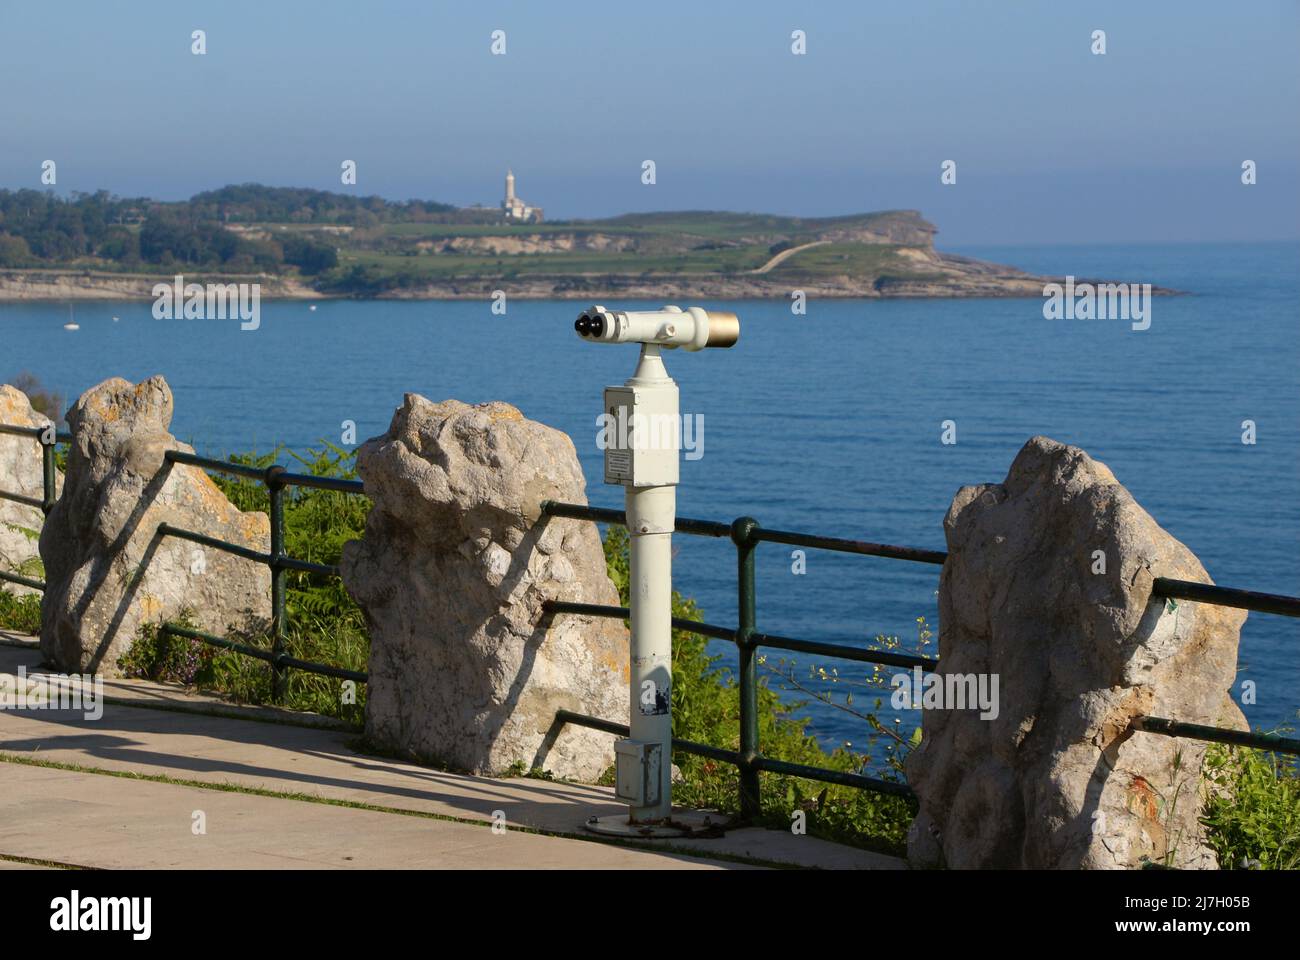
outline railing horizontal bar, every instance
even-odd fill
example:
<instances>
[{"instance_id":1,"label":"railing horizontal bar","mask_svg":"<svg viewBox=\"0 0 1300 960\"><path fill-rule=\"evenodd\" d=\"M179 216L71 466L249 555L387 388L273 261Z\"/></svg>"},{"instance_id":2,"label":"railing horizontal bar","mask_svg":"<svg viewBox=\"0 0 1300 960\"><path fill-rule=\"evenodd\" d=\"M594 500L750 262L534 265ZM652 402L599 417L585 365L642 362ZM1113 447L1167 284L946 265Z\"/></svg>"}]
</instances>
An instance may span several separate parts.
<instances>
[{"instance_id":1,"label":"railing horizontal bar","mask_svg":"<svg viewBox=\"0 0 1300 960\"><path fill-rule=\"evenodd\" d=\"M625 511L574 504L567 504L554 501L543 501L542 511L545 515L627 526ZM731 529L730 525L713 521L678 516L675 520L675 531L702 536L725 537L730 535Z\"/></svg>"},{"instance_id":2,"label":"railing horizontal bar","mask_svg":"<svg viewBox=\"0 0 1300 960\"><path fill-rule=\"evenodd\" d=\"M758 527L751 534L754 540L782 543L819 549L936 564L944 564L947 554L941 551L934 551L917 548L806 534Z\"/></svg>"},{"instance_id":3,"label":"railing horizontal bar","mask_svg":"<svg viewBox=\"0 0 1300 960\"><path fill-rule=\"evenodd\" d=\"M626 725L564 710L558 710L554 721L560 724L569 723L594 729L620 736L629 736L630 730ZM673 737L672 744L673 750L705 757L727 763L739 764L741 756L738 752Z\"/></svg>"},{"instance_id":4,"label":"railing horizontal bar","mask_svg":"<svg viewBox=\"0 0 1300 960\"><path fill-rule=\"evenodd\" d=\"M291 667L308 672L361 682L368 682L368 675L364 673L298 659L284 655L277 656L269 650L233 641L201 631L170 623L163 623L161 632L199 640L204 643L256 658L272 664Z\"/></svg>"},{"instance_id":5,"label":"railing horizontal bar","mask_svg":"<svg viewBox=\"0 0 1300 960\"><path fill-rule=\"evenodd\" d=\"M38 509L42 509L44 505L41 499L29 497L21 494L0 490L0 499L12 501Z\"/></svg>"},{"instance_id":6,"label":"railing horizontal bar","mask_svg":"<svg viewBox=\"0 0 1300 960\"><path fill-rule=\"evenodd\" d=\"M543 608L546 613L563 613L601 617L616 619L627 619L631 616L629 608L610 605L582 603L569 601L549 600L544 602Z\"/></svg>"},{"instance_id":7,"label":"railing horizontal bar","mask_svg":"<svg viewBox=\"0 0 1300 960\"><path fill-rule=\"evenodd\" d=\"M759 633L753 635L752 640L756 646L782 649L867 663L875 663L906 668L919 667L927 671L935 671L938 667L938 659L847 646Z\"/></svg>"},{"instance_id":8,"label":"railing horizontal bar","mask_svg":"<svg viewBox=\"0 0 1300 960\"><path fill-rule=\"evenodd\" d=\"M628 725L593 717L562 709L556 712L555 723L562 725L569 723L620 736L627 736L631 733Z\"/></svg>"},{"instance_id":9,"label":"railing horizontal bar","mask_svg":"<svg viewBox=\"0 0 1300 960\"><path fill-rule=\"evenodd\" d=\"M631 616L629 608L607 605L551 600L544 603L543 608L546 613L563 613L602 617L614 619L627 619ZM736 631L730 628L681 618L671 618L672 628L696 634L734 642Z\"/></svg>"},{"instance_id":10,"label":"railing horizontal bar","mask_svg":"<svg viewBox=\"0 0 1300 960\"><path fill-rule=\"evenodd\" d=\"M177 450L168 450L164 457L170 462L194 466L209 470L250 478L267 482L271 475L268 468L257 467L204 457ZM364 483L358 480L279 471L274 474L275 482L283 486L296 486L330 490L348 493L364 493Z\"/></svg>"},{"instance_id":11,"label":"railing horizontal bar","mask_svg":"<svg viewBox=\"0 0 1300 960\"><path fill-rule=\"evenodd\" d=\"M676 531L694 535L717 537L729 537L731 533L731 525L712 521L678 516L675 520L675 527Z\"/></svg>"},{"instance_id":12,"label":"railing horizontal bar","mask_svg":"<svg viewBox=\"0 0 1300 960\"><path fill-rule=\"evenodd\" d=\"M762 770L808 779L881 792L908 798L914 797L913 791L903 783L882 780L855 774L760 757L753 762ZM570 723L621 736L629 736L629 726L560 709L556 714L556 723ZM673 738L673 749L737 765L742 761L738 752Z\"/></svg>"},{"instance_id":13,"label":"railing horizontal bar","mask_svg":"<svg viewBox=\"0 0 1300 960\"><path fill-rule=\"evenodd\" d=\"M42 427L30 427L0 423L0 434L4 434L28 437L39 440L46 429ZM55 443L69 443L72 439L71 434L66 432L55 432Z\"/></svg>"},{"instance_id":14,"label":"railing horizontal bar","mask_svg":"<svg viewBox=\"0 0 1300 960\"><path fill-rule=\"evenodd\" d=\"M256 467L203 457L174 449L165 451L164 457L168 462L194 466L219 472L256 479L265 479L266 473L266 468Z\"/></svg>"},{"instance_id":15,"label":"railing horizontal bar","mask_svg":"<svg viewBox=\"0 0 1300 960\"><path fill-rule=\"evenodd\" d=\"M740 756L738 752L696 742L673 738L673 749L690 754L704 757L738 766L740 762Z\"/></svg>"},{"instance_id":16,"label":"railing horizontal bar","mask_svg":"<svg viewBox=\"0 0 1300 960\"><path fill-rule=\"evenodd\" d=\"M1153 585L1153 593L1158 596L1196 601L1266 613L1295 617L1300 617L1300 598L1249 591L1209 584L1165 578L1155 578Z\"/></svg>"},{"instance_id":17,"label":"railing horizontal bar","mask_svg":"<svg viewBox=\"0 0 1300 960\"><path fill-rule=\"evenodd\" d=\"M334 576L339 576L339 566L322 564L282 556L277 562L271 554L260 552L205 535L183 529L165 523L158 526L159 534L167 536L173 536L246 558L273 567L278 566L289 569Z\"/></svg>"},{"instance_id":18,"label":"railing horizontal bar","mask_svg":"<svg viewBox=\"0 0 1300 960\"><path fill-rule=\"evenodd\" d=\"M333 677L339 679L352 680L363 683L368 683L368 673L349 670L348 669L303 660L282 654L278 661L280 665L289 667L307 672Z\"/></svg>"},{"instance_id":19,"label":"railing horizontal bar","mask_svg":"<svg viewBox=\"0 0 1300 960\"><path fill-rule=\"evenodd\" d=\"M281 557L277 564L286 569L332 576L339 576L340 566L315 563L288 557ZM272 562L272 566L277 565Z\"/></svg>"},{"instance_id":20,"label":"railing horizontal bar","mask_svg":"<svg viewBox=\"0 0 1300 960\"><path fill-rule=\"evenodd\" d=\"M625 511L594 507L588 505L570 504L547 500L542 502L542 514L550 516L622 525L626 524Z\"/></svg>"},{"instance_id":21,"label":"railing horizontal bar","mask_svg":"<svg viewBox=\"0 0 1300 960\"><path fill-rule=\"evenodd\" d=\"M675 629L690 633L733 642L736 640L736 630L703 622L673 617L670 624Z\"/></svg>"},{"instance_id":22,"label":"railing horizontal bar","mask_svg":"<svg viewBox=\"0 0 1300 960\"><path fill-rule=\"evenodd\" d=\"M40 437L43 432L43 428L37 427L29 427L14 425L0 423L0 433L17 436L28 437L35 439Z\"/></svg>"},{"instance_id":23,"label":"railing horizontal bar","mask_svg":"<svg viewBox=\"0 0 1300 960\"><path fill-rule=\"evenodd\" d=\"M1276 735L1247 732L1181 722L1158 717L1135 717L1131 724L1134 729L1150 733L1176 737L1181 737L1255 748L1262 750L1300 755L1300 740L1281 737Z\"/></svg>"},{"instance_id":24,"label":"railing horizontal bar","mask_svg":"<svg viewBox=\"0 0 1300 960\"><path fill-rule=\"evenodd\" d=\"M277 482L286 486L308 487L349 493L364 494L364 485L361 480L319 476L306 474L298 474L285 472L277 475Z\"/></svg>"},{"instance_id":25,"label":"railing horizontal bar","mask_svg":"<svg viewBox=\"0 0 1300 960\"><path fill-rule=\"evenodd\" d=\"M911 799L915 797L914 793L906 784L895 781L889 781L841 771L836 771L759 756L754 762L759 770L874 791Z\"/></svg>"},{"instance_id":26,"label":"railing horizontal bar","mask_svg":"<svg viewBox=\"0 0 1300 960\"><path fill-rule=\"evenodd\" d=\"M16 583L30 588L42 591L46 589L46 584L41 581L25 577L18 574L0 571L0 580Z\"/></svg>"},{"instance_id":27,"label":"railing horizontal bar","mask_svg":"<svg viewBox=\"0 0 1300 960\"><path fill-rule=\"evenodd\" d=\"M767 529L759 526L751 535L755 540L785 543L835 551L878 556L942 565L947 553L909 547ZM542 504L543 514L626 525L625 511L546 501ZM675 521L675 529L680 532L708 536L725 537L731 534L731 524L692 518L678 517Z\"/></svg>"},{"instance_id":28,"label":"railing horizontal bar","mask_svg":"<svg viewBox=\"0 0 1300 960\"><path fill-rule=\"evenodd\" d=\"M4 434L28 437L39 440L44 433L45 427L30 427L6 424L0 424L0 434ZM55 437L56 443L69 443L72 439L71 434L64 432L56 432Z\"/></svg>"},{"instance_id":29,"label":"railing horizontal bar","mask_svg":"<svg viewBox=\"0 0 1300 960\"><path fill-rule=\"evenodd\" d=\"M205 643L268 662L273 662L276 658L270 651L254 646L233 641L204 632L179 625L166 622L161 627L162 633L200 640Z\"/></svg>"},{"instance_id":30,"label":"railing horizontal bar","mask_svg":"<svg viewBox=\"0 0 1300 960\"><path fill-rule=\"evenodd\" d=\"M869 663L878 663L909 668L918 666L929 671L937 669L938 659L870 650L843 645L817 642L766 634L754 634L753 641L756 646L771 647ZM563 601L548 601L543 605L546 611L552 613L565 613L621 619L627 619L630 615L629 608L595 604L588 604ZM673 617L672 624L675 629L734 642L737 631L726 627Z\"/></svg>"},{"instance_id":31,"label":"railing horizontal bar","mask_svg":"<svg viewBox=\"0 0 1300 960\"><path fill-rule=\"evenodd\" d=\"M246 558L255 562L271 565L272 559L270 554L261 552L240 546L212 537L176 527L166 523L160 523L158 529L158 534L164 536L172 536Z\"/></svg>"}]
</instances>

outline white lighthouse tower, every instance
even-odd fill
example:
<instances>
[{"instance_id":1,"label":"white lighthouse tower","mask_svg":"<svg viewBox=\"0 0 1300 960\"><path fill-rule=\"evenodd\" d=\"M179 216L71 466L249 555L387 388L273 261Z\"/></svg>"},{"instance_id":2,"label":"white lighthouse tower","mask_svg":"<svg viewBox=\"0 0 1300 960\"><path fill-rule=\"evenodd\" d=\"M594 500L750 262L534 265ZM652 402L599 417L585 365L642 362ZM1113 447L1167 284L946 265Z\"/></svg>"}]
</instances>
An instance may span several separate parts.
<instances>
[{"instance_id":1,"label":"white lighthouse tower","mask_svg":"<svg viewBox=\"0 0 1300 960\"><path fill-rule=\"evenodd\" d=\"M508 169L505 181L505 196L502 202L502 207L505 217L510 220L525 222L541 222L543 218L543 208L528 205L517 196L515 190L515 178L512 171Z\"/></svg>"}]
</instances>

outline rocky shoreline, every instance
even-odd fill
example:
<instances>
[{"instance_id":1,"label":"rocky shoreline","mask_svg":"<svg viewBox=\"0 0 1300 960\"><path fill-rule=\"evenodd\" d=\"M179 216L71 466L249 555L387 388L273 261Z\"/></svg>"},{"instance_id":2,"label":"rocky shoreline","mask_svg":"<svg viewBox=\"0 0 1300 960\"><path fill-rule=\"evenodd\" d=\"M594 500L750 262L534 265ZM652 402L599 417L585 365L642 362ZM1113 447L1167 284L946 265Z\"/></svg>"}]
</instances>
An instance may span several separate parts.
<instances>
[{"instance_id":1,"label":"rocky shoreline","mask_svg":"<svg viewBox=\"0 0 1300 960\"><path fill-rule=\"evenodd\" d=\"M813 279L776 279L765 273L645 276L598 274L539 275L511 280L467 278L387 291L366 297L319 290L295 276L186 274L187 283L259 283L263 300L385 299L398 300L474 300L491 298L496 290L504 290L511 299L672 299L676 298L743 299L787 299L798 289L809 298L1043 298L1045 284L1064 282L1064 278L1031 275L1012 267L930 250L916 264L916 274L857 279L847 275ZM152 301L154 284L173 282L174 274L122 274L98 271L41 269L0 269L0 302L57 302L103 300ZM1153 295L1172 295L1181 292L1152 285ZM1077 278L1078 283L1105 281Z\"/></svg>"},{"instance_id":2,"label":"rocky shoreline","mask_svg":"<svg viewBox=\"0 0 1300 960\"><path fill-rule=\"evenodd\" d=\"M171 284L175 274L125 274L97 271L44 269L0 269L0 302L47 301L59 302L76 301L154 301L153 286L158 283ZM186 275L187 282L208 283L260 283L264 299L321 299L324 295L294 278L259 275L216 275L209 273Z\"/></svg>"}]
</instances>

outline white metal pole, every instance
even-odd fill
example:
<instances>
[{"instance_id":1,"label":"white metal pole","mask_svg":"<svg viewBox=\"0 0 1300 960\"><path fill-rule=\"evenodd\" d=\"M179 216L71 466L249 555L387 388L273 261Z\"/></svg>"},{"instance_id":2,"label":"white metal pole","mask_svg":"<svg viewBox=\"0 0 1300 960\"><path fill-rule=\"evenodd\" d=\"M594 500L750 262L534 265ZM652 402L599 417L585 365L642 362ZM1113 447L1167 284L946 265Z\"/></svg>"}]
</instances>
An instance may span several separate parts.
<instances>
[{"instance_id":1,"label":"white metal pole","mask_svg":"<svg viewBox=\"0 0 1300 960\"><path fill-rule=\"evenodd\" d=\"M672 814L671 787L671 658L671 551L676 509L675 482L637 486L630 482L625 484L626 521L630 537L630 576L631 670L630 739L658 745L658 770L648 770L651 781L658 772L657 801L645 806L630 806L630 819L635 822L667 820ZM661 418L656 425L643 421L634 425L634 442L639 445L654 443L657 450L666 452L669 446L674 465L679 454L679 398L677 384L668 376L657 345L644 344L634 376L625 383L647 399L643 406Z\"/></svg>"},{"instance_id":2,"label":"white metal pole","mask_svg":"<svg viewBox=\"0 0 1300 960\"><path fill-rule=\"evenodd\" d=\"M671 816L671 537L675 515L675 488L671 486L639 488L626 486L626 506L630 540L631 687L630 734L632 740L658 744L658 802L648 807L630 807L631 819L638 822L663 820Z\"/></svg>"}]
</instances>

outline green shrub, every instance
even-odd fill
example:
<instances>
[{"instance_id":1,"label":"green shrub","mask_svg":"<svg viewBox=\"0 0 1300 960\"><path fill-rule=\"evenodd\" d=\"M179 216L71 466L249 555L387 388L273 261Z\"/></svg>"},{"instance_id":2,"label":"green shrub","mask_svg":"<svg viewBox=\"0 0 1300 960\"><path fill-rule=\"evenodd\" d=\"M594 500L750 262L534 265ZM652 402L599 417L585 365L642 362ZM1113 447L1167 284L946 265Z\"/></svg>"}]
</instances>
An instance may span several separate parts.
<instances>
[{"instance_id":1,"label":"green shrub","mask_svg":"<svg viewBox=\"0 0 1300 960\"><path fill-rule=\"evenodd\" d=\"M369 636L362 613L336 576L287 570L285 651L292 657L363 672L368 668ZM361 537L371 504L366 497L341 492L293 486L284 491L285 553L294 558L332 566L340 562L343 543ZM288 670L284 706L334 716L358 724L363 721L366 686L299 670ZM224 651L214 662L215 686L239 700L257 703L271 700L271 669L263 661ZM324 477L355 479L355 453L323 441L323 446L303 454L288 453L300 466L297 471ZM241 510L269 511L269 493L263 484L252 479L219 475L214 478L228 498ZM231 455L231 462L265 469L278 461L282 447L265 454ZM265 634L231 638L270 649L271 639Z\"/></svg>"},{"instance_id":2,"label":"green shrub","mask_svg":"<svg viewBox=\"0 0 1300 960\"><path fill-rule=\"evenodd\" d=\"M119 658L118 666L124 676L155 681L180 683L188 686L205 686L214 683L213 666L216 649L195 639L163 633L159 624L144 624L126 654ZM184 613L173 621L178 625L193 628L191 620Z\"/></svg>"},{"instance_id":3,"label":"green shrub","mask_svg":"<svg viewBox=\"0 0 1300 960\"><path fill-rule=\"evenodd\" d=\"M41 594L30 594L16 595L4 589L5 583L0 580L0 629L26 634L36 634L40 632L41 619L40 614ZM8 572L32 579L44 580L44 567L38 555L24 560ZM0 524L11 531L21 533L34 546L39 538L39 531L8 522Z\"/></svg>"},{"instance_id":4,"label":"green shrub","mask_svg":"<svg viewBox=\"0 0 1300 960\"><path fill-rule=\"evenodd\" d=\"M11 631L17 633L34 635L39 634L41 626L41 596L37 594L26 594L17 596L0 588L0 629Z\"/></svg>"},{"instance_id":5,"label":"green shrub","mask_svg":"<svg viewBox=\"0 0 1300 960\"><path fill-rule=\"evenodd\" d=\"M1300 776L1295 758L1253 749L1211 744L1206 753L1204 773L1212 788L1201 818L1208 830L1208 844L1216 851L1222 869L1254 868L1290 870L1300 868Z\"/></svg>"},{"instance_id":6,"label":"green shrub","mask_svg":"<svg viewBox=\"0 0 1300 960\"><path fill-rule=\"evenodd\" d=\"M369 638L362 613L336 576L287 570L285 653L299 659L364 672L368 664ZM272 670L265 661L178 637L159 638L156 624L143 630L122 662L129 675L172 680L221 692L239 702L264 703L272 700ZM326 565L338 564L344 542L361 537L370 504L363 496L313 488L291 487L284 492L285 550L290 557ZM288 670L283 707L320 713L358 724L364 719L366 686L299 670ZM325 442L321 449L291 455L310 475L355 479L354 453ZM269 495L264 485L253 479L215 474L212 478L236 507L244 511L269 511ZM264 454L231 455L230 462L264 469L277 462L281 449ZM227 639L268 650L273 646L268 632L249 633L227 630ZM192 669L192 644L204 651L201 667Z\"/></svg>"}]
</instances>

